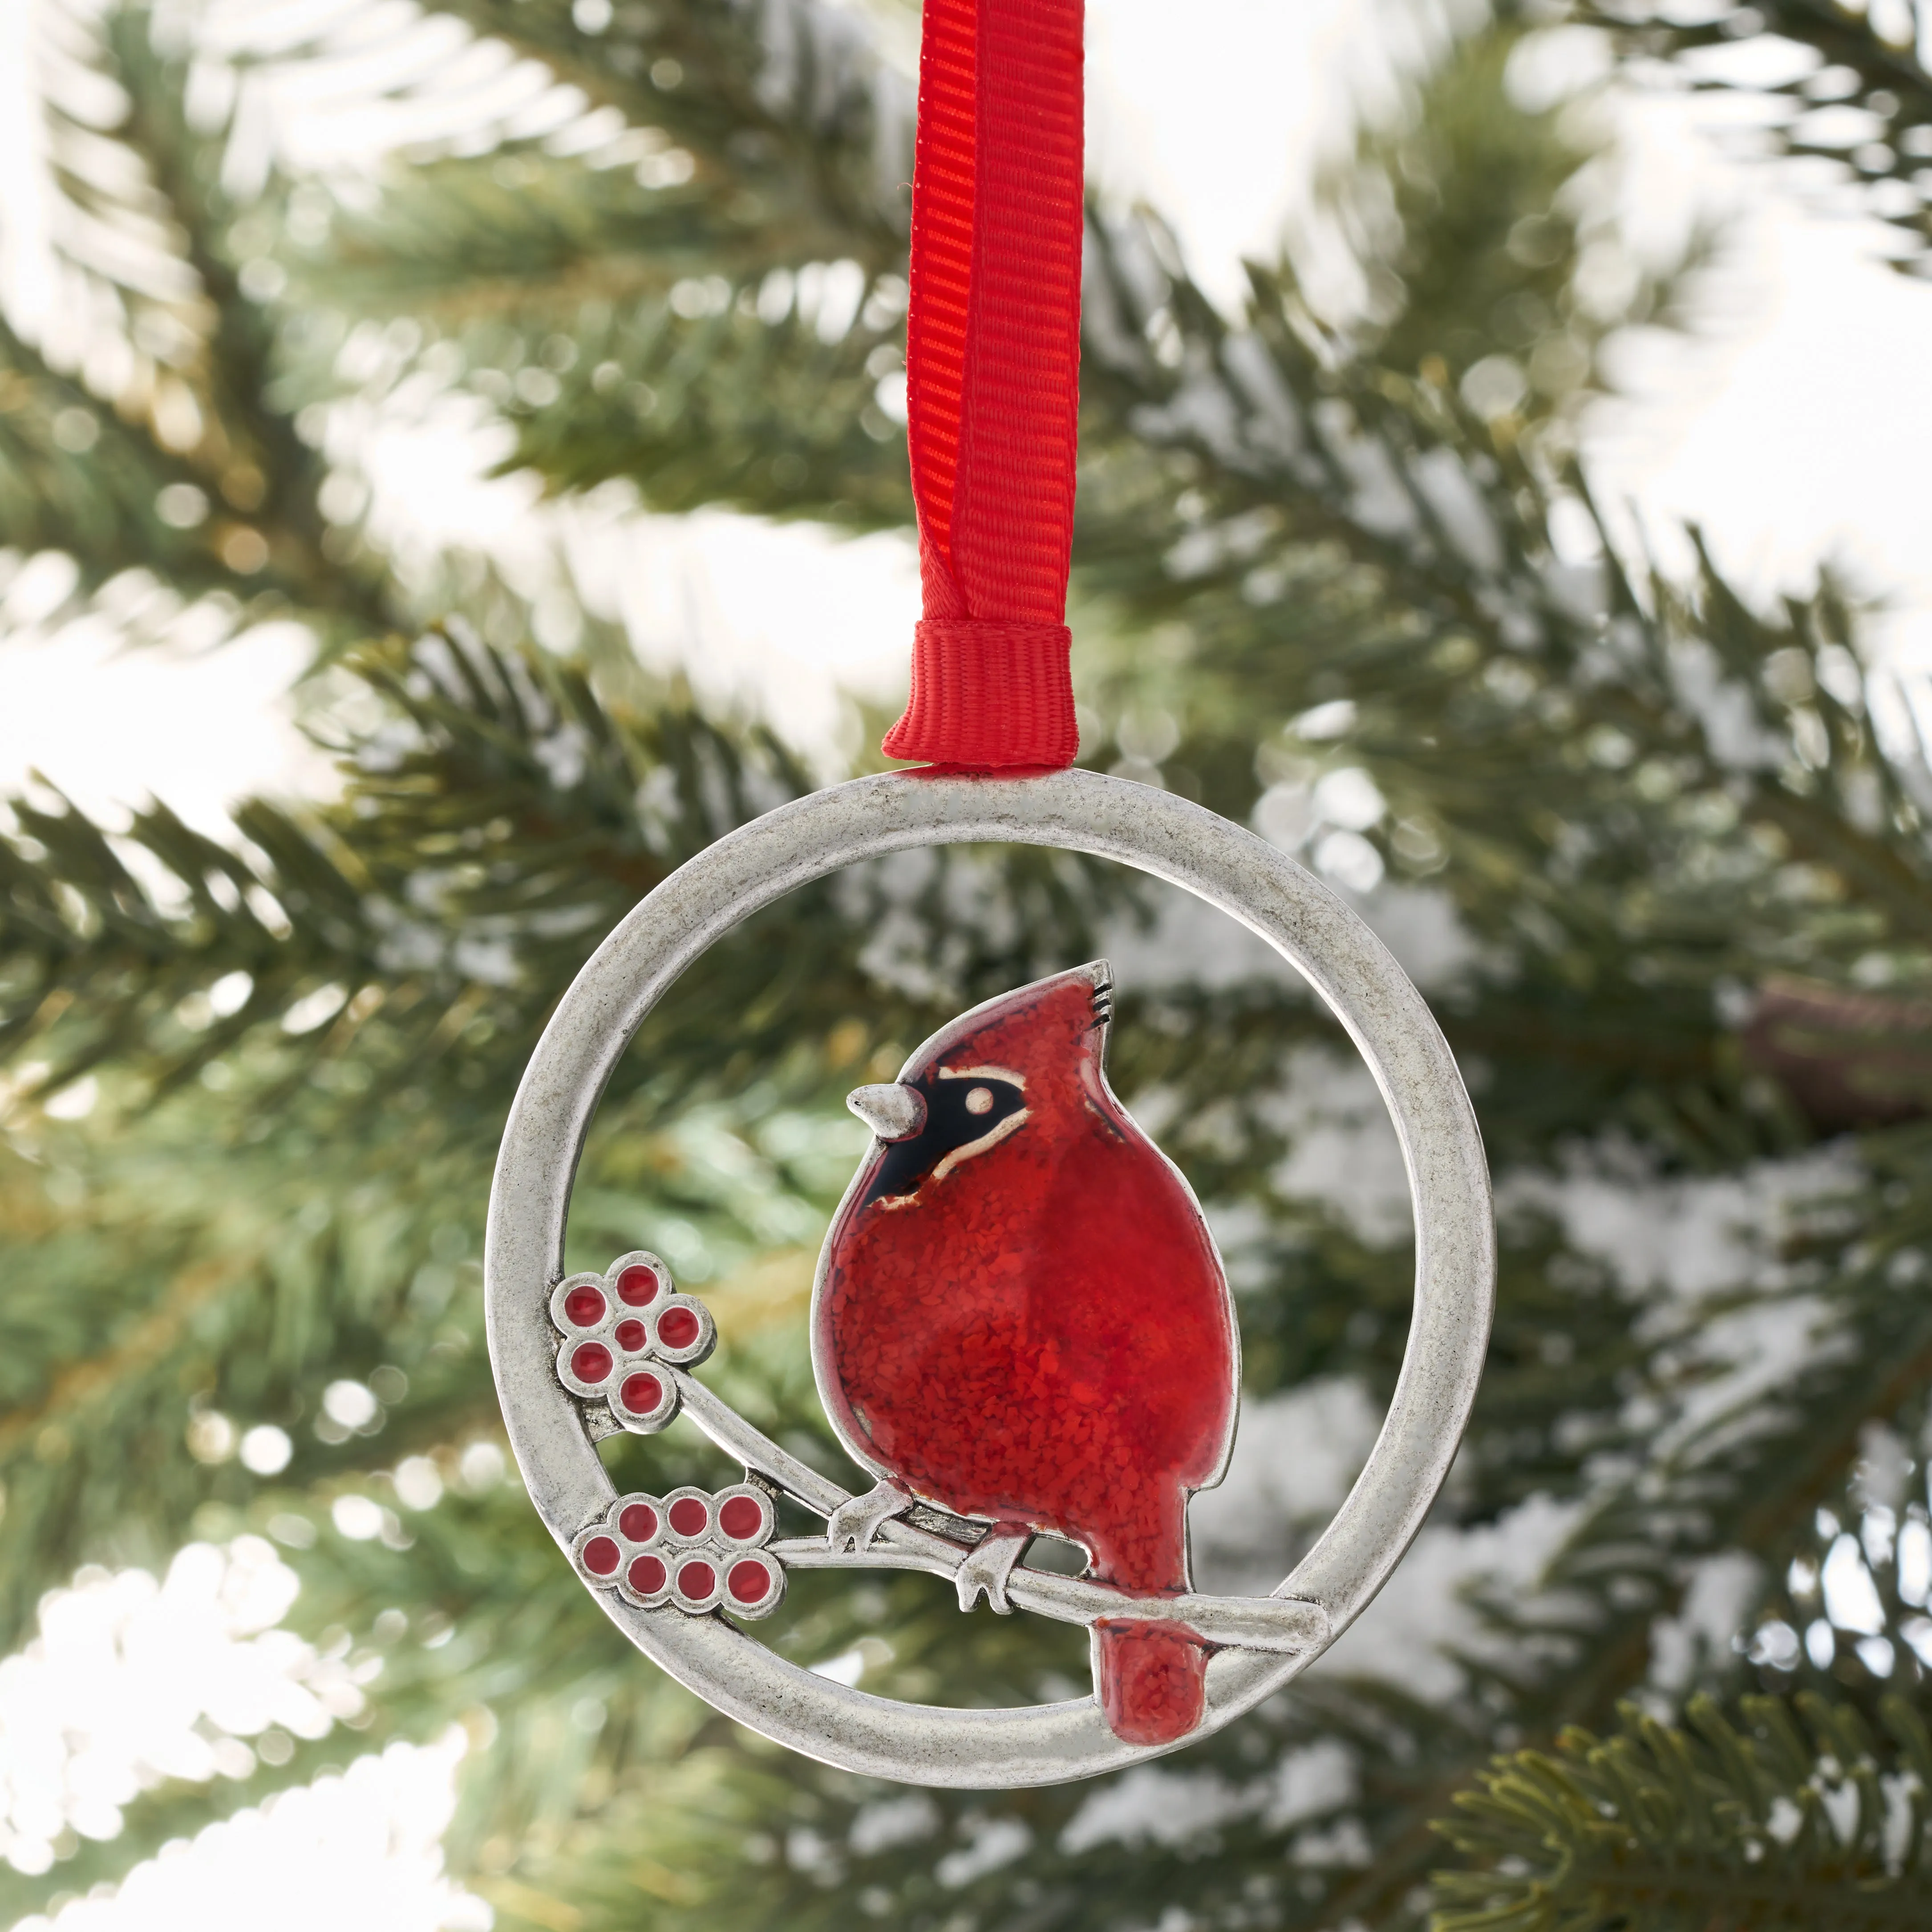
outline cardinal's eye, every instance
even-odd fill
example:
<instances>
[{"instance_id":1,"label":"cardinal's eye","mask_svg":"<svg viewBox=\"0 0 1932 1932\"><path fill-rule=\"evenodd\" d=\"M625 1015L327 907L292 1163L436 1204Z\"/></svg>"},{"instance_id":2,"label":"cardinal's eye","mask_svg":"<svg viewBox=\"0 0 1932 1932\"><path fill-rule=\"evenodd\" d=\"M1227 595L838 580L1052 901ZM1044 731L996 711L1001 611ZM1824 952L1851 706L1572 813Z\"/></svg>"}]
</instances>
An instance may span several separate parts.
<instances>
[{"instance_id":1,"label":"cardinal's eye","mask_svg":"<svg viewBox=\"0 0 1932 1932\"><path fill-rule=\"evenodd\" d=\"M990 1112L994 1104L994 1096L990 1089L976 1085L966 1095L964 1104L967 1112L975 1116L982 1115Z\"/></svg>"}]
</instances>

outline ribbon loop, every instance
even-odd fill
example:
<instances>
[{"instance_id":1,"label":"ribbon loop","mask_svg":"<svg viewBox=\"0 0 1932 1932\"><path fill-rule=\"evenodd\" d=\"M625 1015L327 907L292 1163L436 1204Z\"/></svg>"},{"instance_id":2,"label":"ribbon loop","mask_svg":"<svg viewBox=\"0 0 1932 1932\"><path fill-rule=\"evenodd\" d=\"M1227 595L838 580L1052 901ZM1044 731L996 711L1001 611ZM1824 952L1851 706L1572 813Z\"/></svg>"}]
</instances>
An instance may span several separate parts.
<instances>
[{"instance_id":1,"label":"ribbon loop","mask_svg":"<svg viewBox=\"0 0 1932 1932\"><path fill-rule=\"evenodd\" d=\"M1062 767L1072 763L1078 749L1078 733L1067 666L1070 634L1063 624L990 622L927 618L916 626L910 697L904 718L884 743L888 755L924 757L950 766L979 770ZM902 752L895 748L903 737L922 748Z\"/></svg>"},{"instance_id":2,"label":"ribbon loop","mask_svg":"<svg viewBox=\"0 0 1932 1932\"><path fill-rule=\"evenodd\" d=\"M1082 0L926 0L914 177L908 359L908 440L920 532L925 616L916 634L911 700L882 747L888 755L985 770L1070 764L1077 751L1064 620L1077 454L1084 111Z\"/></svg>"}]
</instances>

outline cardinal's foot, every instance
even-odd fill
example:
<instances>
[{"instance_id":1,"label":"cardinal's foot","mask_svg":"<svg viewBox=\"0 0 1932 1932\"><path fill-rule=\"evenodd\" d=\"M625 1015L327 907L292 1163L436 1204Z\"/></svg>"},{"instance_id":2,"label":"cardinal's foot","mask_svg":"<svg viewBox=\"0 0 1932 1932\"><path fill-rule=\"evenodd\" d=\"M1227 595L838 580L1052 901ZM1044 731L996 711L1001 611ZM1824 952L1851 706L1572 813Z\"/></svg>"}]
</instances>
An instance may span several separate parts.
<instances>
[{"instance_id":1,"label":"cardinal's foot","mask_svg":"<svg viewBox=\"0 0 1932 1932\"><path fill-rule=\"evenodd\" d=\"M913 1506L914 1499L910 1492L890 1478L881 1480L872 1490L838 1507L828 1520L827 1543L835 1552L862 1552L870 1547L880 1528L888 1522L902 1515Z\"/></svg>"},{"instance_id":2,"label":"cardinal's foot","mask_svg":"<svg viewBox=\"0 0 1932 1932\"><path fill-rule=\"evenodd\" d=\"M960 1609L970 1612L982 1589L992 1608L1000 1615L1010 1614L1012 1607L1006 1597L1007 1580L1034 1533L1024 1526L996 1522L965 1558L956 1574Z\"/></svg>"}]
</instances>

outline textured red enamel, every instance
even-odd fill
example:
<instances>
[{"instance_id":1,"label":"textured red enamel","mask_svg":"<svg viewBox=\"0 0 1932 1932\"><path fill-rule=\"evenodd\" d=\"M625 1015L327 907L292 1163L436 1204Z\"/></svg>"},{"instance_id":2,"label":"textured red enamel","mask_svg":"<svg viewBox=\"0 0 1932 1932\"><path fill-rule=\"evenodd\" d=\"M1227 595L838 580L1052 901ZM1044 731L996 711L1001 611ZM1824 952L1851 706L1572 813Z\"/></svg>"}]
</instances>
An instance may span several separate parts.
<instances>
[{"instance_id":1,"label":"textured red enamel","mask_svg":"<svg viewBox=\"0 0 1932 1932\"><path fill-rule=\"evenodd\" d=\"M623 1534L634 1542L644 1542L655 1534L658 1527L658 1517L656 1511L646 1504L633 1503L626 1506L620 1515L619 1526Z\"/></svg>"},{"instance_id":2,"label":"textured red enamel","mask_svg":"<svg viewBox=\"0 0 1932 1932\"><path fill-rule=\"evenodd\" d=\"M750 1559L738 1562L728 1573L727 1587L730 1594L738 1602L748 1604L760 1602L770 1592L770 1580L764 1563Z\"/></svg>"},{"instance_id":3,"label":"textured red enamel","mask_svg":"<svg viewBox=\"0 0 1932 1932\"><path fill-rule=\"evenodd\" d=\"M688 1597L700 1599L710 1594L716 1587L717 1580L715 1569L709 1562L694 1560L682 1564L677 1573L678 1588Z\"/></svg>"},{"instance_id":4,"label":"textured red enamel","mask_svg":"<svg viewBox=\"0 0 1932 1932\"><path fill-rule=\"evenodd\" d=\"M659 1342L665 1347L678 1350L689 1346L697 1340L700 1330L698 1318L694 1310L684 1307L674 1307L665 1312L657 1323Z\"/></svg>"},{"instance_id":5,"label":"textured red enamel","mask_svg":"<svg viewBox=\"0 0 1932 1932\"><path fill-rule=\"evenodd\" d=\"M1102 1680L1102 1705L1109 1726L1126 1743L1144 1744L1166 1744L1192 1731L1200 1722L1203 1708L1205 1648L1186 1627L1169 1622L1100 1624L1100 1642L1112 1663Z\"/></svg>"},{"instance_id":6,"label":"textured red enamel","mask_svg":"<svg viewBox=\"0 0 1932 1932\"><path fill-rule=\"evenodd\" d=\"M1053 1531L1088 1547L1098 1579L1144 1593L1186 1588L1186 1495L1215 1478L1231 1438L1235 1406L1235 1331L1232 1300L1210 1238L1186 1185L1118 1104L1102 1077L1094 976L1084 969L1019 991L961 1018L932 1040L902 1080L938 1096L941 1066L1004 1069L1024 1076L1024 1120L1004 1138L904 1195L868 1201L862 1172L833 1231L815 1341L832 1418L855 1454L950 1510ZM1126 1623L1102 1630L1098 1646L1102 1705L1117 1733L1138 1742L1172 1742L1198 1723L1206 1649L1175 1624Z\"/></svg>"},{"instance_id":7,"label":"textured red enamel","mask_svg":"<svg viewBox=\"0 0 1932 1932\"><path fill-rule=\"evenodd\" d=\"M596 1575L606 1576L615 1574L622 1555L618 1545L610 1536L598 1536L591 1539L584 1546L583 1558L586 1568Z\"/></svg>"},{"instance_id":8,"label":"textured red enamel","mask_svg":"<svg viewBox=\"0 0 1932 1932\"><path fill-rule=\"evenodd\" d=\"M634 1352L642 1349L646 1346L647 1336L644 1323L634 1318L620 1322L614 1331L614 1338L619 1347L628 1352Z\"/></svg>"},{"instance_id":9,"label":"textured red enamel","mask_svg":"<svg viewBox=\"0 0 1932 1932\"><path fill-rule=\"evenodd\" d=\"M710 1526L710 1512L706 1504L696 1498L687 1496L679 1498L670 1508L668 1516L672 1528L680 1536L695 1538L704 1534Z\"/></svg>"},{"instance_id":10,"label":"textured red enamel","mask_svg":"<svg viewBox=\"0 0 1932 1932\"><path fill-rule=\"evenodd\" d=\"M601 1343L589 1342L580 1346L573 1352L571 1359L572 1370L581 1380L587 1383L598 1383L608 1376L613 1366L613 1358L609 1350Z\"/></svg>"},{"instance_id":11,"label":"textured red enamel","mask_svg":"<svg viewBox=\"0 0 1932 1932\"><path fill-rule=\"evenodd\" d=\"M742 1495L727 1499L718 1511L718 1526L726 1536L739 1541L748 1540L757 1535L764 1523L764 1512L754 1499Z\"/></svg>"},{"instance_id":12,"label":"textured red enamel","mask_svg":"<svg viewBox=\"0 0 1932 1932\"><path fill-rule=\"evenodd\" d=\"M574 1324L584 1328L594 1326L604 1316L606 1306L604 1296L596 1288L586 1285L580 1285L570 1291L565 1298L564 1310L567 1318Z\"/></svg>"},{"instance_id":13,"label":"textured red enamel","mask_svg":"<svg viewBox=\"0 0 1932 1932\"><path fill-rule=\"evenodd\" d=\"M645 1553L632 1560L627 1575L631 1587L640 1594L648 1595L664 1587L668 1574L664 1563L658 1557Z\"/></svg>"},{"instance_id":14,"label":"textured red enamel","mask_svg":"<svg viewBox=\"0 0 1932 1932\"><path fill-rule=\"evenodd\" d=\"M629 1306L646 1306L655 1299L658 1290L658 1278L652 1269L638 1264L624 1270L619 1276L616 1286L620 1299Z\"/></svg>"}]
</instances>

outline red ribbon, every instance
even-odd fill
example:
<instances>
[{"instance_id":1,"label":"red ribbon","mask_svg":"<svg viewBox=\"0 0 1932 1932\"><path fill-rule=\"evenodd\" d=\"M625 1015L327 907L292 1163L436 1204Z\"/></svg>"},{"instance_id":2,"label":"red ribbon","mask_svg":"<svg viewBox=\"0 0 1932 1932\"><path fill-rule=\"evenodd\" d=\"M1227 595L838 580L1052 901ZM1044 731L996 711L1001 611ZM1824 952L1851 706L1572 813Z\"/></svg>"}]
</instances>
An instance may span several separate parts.
<instances>
[{"instance_id":1,"label":"red ribbon","mask_svg":"<svg viewBox=\"0 0 1932 1932\"><path fill-rule=\"evenodd\" d=\"M887 756L982 770L1066 766L1078 751L1064 616L1075 493L1083 191L1082 0L925 0L914 191L907 403L913 485L920 530L924 616L916 628L910 701L882 746Z\"/></svg>"}]
</instances>

